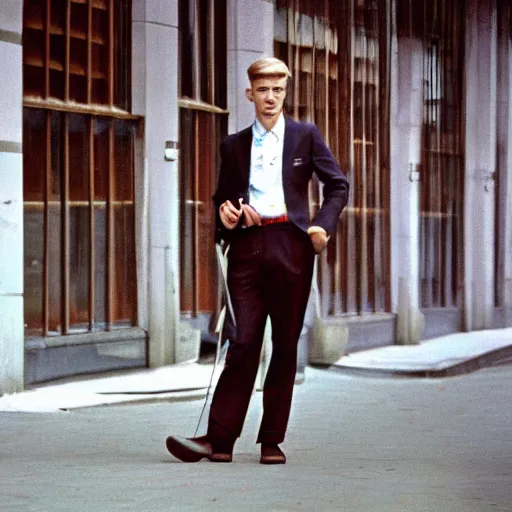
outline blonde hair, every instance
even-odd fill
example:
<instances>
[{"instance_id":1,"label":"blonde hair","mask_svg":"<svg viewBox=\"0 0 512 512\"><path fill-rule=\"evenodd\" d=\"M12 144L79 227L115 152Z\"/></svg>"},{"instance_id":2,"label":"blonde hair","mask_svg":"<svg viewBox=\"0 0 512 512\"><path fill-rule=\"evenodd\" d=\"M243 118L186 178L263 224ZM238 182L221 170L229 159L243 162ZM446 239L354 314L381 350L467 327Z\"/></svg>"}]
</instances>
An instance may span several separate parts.
<instances>
[{"instance_id":1,"label":"blonde hair","mask_svg":"<svg viewBox=\"0 0 512 512\"><path fill-rule=\"evenodd\" d=\"M258 79L271 77L274 78L290 78L291 74L286 64L282 61L273 57L266 57L268 58L263 58L256 61L251 64L247 71L248 77L251 82Z\"/></svg>"}]
</instances>

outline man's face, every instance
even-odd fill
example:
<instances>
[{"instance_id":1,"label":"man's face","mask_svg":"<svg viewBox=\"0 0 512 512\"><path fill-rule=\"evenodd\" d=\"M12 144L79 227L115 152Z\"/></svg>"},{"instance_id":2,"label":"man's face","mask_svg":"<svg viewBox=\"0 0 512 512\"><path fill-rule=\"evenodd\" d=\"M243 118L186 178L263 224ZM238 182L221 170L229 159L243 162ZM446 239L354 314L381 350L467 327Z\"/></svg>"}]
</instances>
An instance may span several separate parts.
<instances>
[{"instance_id":1,"label":"man's face","mask_svg":"<svg viewBox=\"0 0 512 512\"><path fill-rule=\"evenodd\" d=\"M247 89L246 94L248 99L254 102L255 106L256 115L260 121L269 120L279 115L283 109L284 100L286 96L287 77L279 78L268 77L254 80L251 85L251 88Z\"/></svg>"}]
</instances>

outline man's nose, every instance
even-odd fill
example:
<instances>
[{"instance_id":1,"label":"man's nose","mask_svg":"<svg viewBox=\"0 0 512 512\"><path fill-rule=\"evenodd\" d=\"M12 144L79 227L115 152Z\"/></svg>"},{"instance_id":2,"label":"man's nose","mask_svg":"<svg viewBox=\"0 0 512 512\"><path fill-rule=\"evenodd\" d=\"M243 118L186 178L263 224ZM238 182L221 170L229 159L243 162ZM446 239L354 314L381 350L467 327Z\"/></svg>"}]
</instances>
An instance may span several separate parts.
<instances>
[{"instance_id":1,"label":"man's nose","mask_svg":"<svg viewBox=\"0 0 512 512\"><path fill-rule=\"evenodd\" d=\"M274 100L274 92L270 90L267 94L267 98L265 98L269 101L270 100Z\"/></svg>"}]
</instances>

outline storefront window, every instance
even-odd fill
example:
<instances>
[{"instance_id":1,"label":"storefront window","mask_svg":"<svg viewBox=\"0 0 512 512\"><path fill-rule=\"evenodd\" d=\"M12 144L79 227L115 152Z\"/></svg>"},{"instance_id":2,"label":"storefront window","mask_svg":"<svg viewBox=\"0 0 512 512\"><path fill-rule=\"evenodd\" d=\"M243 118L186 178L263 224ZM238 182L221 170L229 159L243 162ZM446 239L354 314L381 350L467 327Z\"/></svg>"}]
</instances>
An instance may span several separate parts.
<instances>
[{"instance_id":1,"label":"storefront window","mask_svg":"<svg viewBox=\"0 0 512 512\"><path fill-rule=\"evenodd\" d=\"M288 95L288 112L298 119L314 122L323 133L330 147L348 176L351 184L350 200L327 252L320 260L319 277L323 315L357 314L390 311L389 142L389 57L390 3L365 0L350 0L313 2L305 0L281 0L276 2L275 21L275 54L289 65L294 79ZM315 184L311 190L311 204L314 211L321 199L321 187Z\"/></svg>"},{"instance_id":2,"label":"storefront window","mask_svg":"<svg viewBox=\"0 0 512 512\"><path fill-rule=\"evenodd\" d=\"M463 230L462 223L464 166L463 109L464 11L460 0L426 2L422 8L411 12L410 16L416 18L415 24L423 32L423 106L422 159L420 175L420 302L423 308L460 306L460 291L463 278Z\"/></svg>"},{"instance_id":3,"label":"storefront window","mask_svg":"<svg viewBox=\"0 0 512 512\"><path fill-rule=\"evenodd\" d=\"M199 324L194 325L206 331L211 313L217 309L219 300L217 276L217 266L214 247L214 214L212 198L217 180L219 144L227 132L227 79L226 0L179 0L180 37L180 101L180 301L180 309L184 318L199 318Z\"/></svg>"},{"instance_id":4,"label":"storefront window","mask_svg":"<svg viewBox=\"0 0 512 512\"><path fill-rule=\"evenodd\" d=\"M58 335L136 325L136 286L134 216L134 146L136 119L130 114L131 4L129 0L60 1L52 0L26 0L24 4L23 59L24 87L24 136L25 317L26 335Z\"/></svg>"}]
</instances>

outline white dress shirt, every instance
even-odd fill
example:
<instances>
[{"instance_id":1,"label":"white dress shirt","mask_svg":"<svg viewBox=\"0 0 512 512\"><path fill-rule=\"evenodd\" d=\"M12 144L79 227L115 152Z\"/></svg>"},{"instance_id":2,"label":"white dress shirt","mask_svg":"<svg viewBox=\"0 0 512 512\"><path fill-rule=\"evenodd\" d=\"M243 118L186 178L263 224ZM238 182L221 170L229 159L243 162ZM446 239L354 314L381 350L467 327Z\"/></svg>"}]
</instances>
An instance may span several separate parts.
<instances>
[{"instance_id":1,"label":"white dress shirt","mask_svg":"<svg viewBox=\"0 0 512 512\"><path fill-rule=\"evenodd\" d=\"M278 217L287 213L282 180L282 166L285 125L284 117L282 112L272 130L267 131L256 118L252 128L253 137L251 151L249 194L250 205L263 217Z\"/></svg>"}]
</instances>

